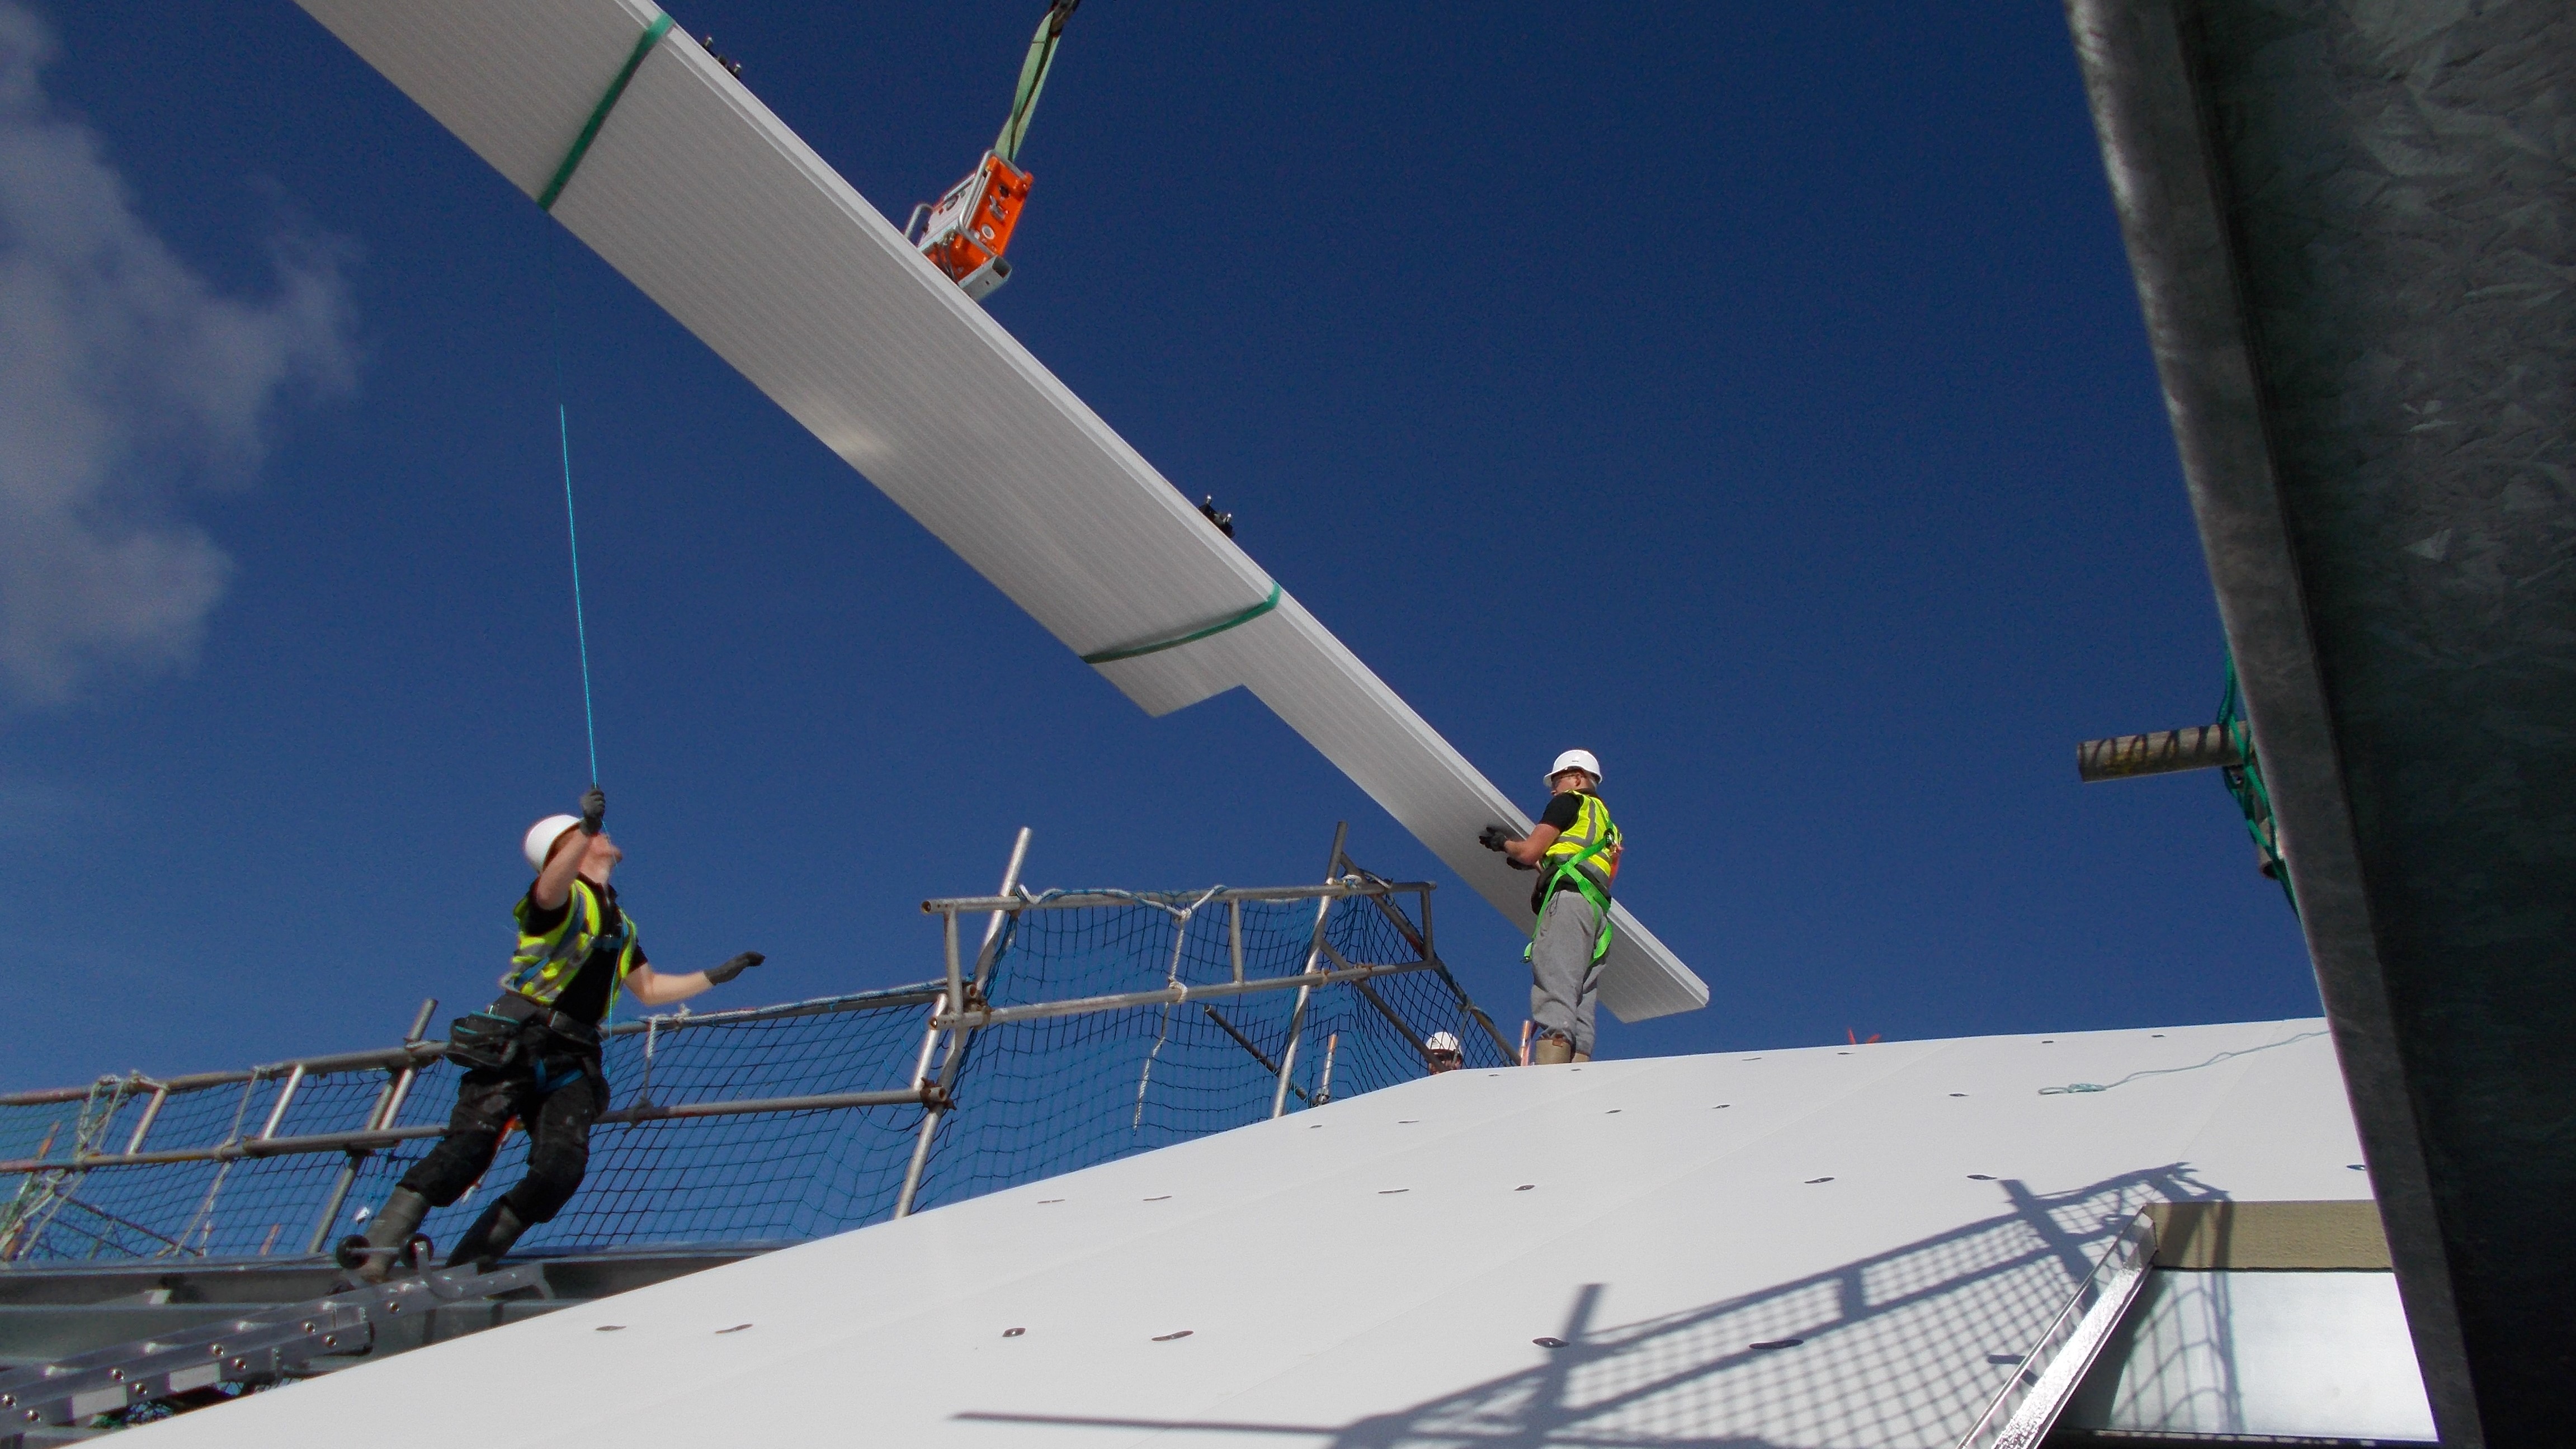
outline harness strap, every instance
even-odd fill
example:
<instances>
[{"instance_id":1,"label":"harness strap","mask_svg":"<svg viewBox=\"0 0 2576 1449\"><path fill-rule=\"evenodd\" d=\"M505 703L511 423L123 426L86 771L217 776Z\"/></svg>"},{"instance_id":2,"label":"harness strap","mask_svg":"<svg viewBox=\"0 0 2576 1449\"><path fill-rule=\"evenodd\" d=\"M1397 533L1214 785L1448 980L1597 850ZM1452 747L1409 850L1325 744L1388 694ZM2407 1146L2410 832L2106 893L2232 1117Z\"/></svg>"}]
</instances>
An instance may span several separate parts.
<instances>
[{"instance_id":1,"label":"harness strap","mask_svg":"<svg viewBox=\"0 0 2576 1449\"><path fill-rule=\"evenodd\" d=\"M505 992L489 1009L490 1014L503 1017L526 1026L536 1026L583 1047L597 1048L600 1039L597 1027L583 1022L516 992Z\"/></svg>"},{"instance_id":2,"label":"harness strap","mask_svg":"<svg viewBox=\"0 0 2576 1449\"><path fill-rule=\"evenodd\" d=\"M1592 958L1597 964L1606 954L1615 930L1610 917L1610 897L1578 868L1605 850L1610 842L1606 828L1601 836L1576 855L1562 862L1548 880L1542 897L1554 895L1561 881L1571 876L1578 891L1595 910L1596 942Z\"/></svg>"},{"instance_id":3,"label":"harness strap","mask_svg":"<svg viewBox=\"0 0 2576 1449\"><path fill-rule=\"evenodd\" d=\"M550 212L602 128L607 118L647 56L672 26L672 18L661 13L647 28L637 42L623 67L607 89L550 181L536 199L540 209Z\"/></svg>"}]
</instances>

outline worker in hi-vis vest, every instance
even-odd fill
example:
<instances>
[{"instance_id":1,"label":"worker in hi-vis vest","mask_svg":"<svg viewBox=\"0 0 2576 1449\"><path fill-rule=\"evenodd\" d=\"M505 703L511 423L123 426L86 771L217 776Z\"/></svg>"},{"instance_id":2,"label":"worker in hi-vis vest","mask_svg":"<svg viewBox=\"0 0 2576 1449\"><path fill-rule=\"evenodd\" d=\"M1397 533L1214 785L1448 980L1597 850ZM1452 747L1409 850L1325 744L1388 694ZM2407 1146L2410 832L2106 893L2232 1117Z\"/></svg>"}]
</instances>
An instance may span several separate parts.
<instances>
[{"instance_id":1,"label":"worker in hi-vis vest","mask_svg":"<svg viewBox=\"0 0 2576 1449\"><path fill-rule=\"evenodd\" d=\"M1596 1007L1601 968L1611 940L1611 895L1621 851L1621 836L1597 790L1601 780L1600 763L1590 752L1578 749L1561 753L1546 777L1553 796L1528 837L1515 838L1501 826L1488 826L1479 839L1484 846L1504 854L1515 868L1539 872L1531 903L1536 917L1528 957L1533 975L1531 1015L1538 1033L1530 1055L1533 1066L1590 1061L1594 1047Z\"/></svg>"},{"instance_id":2,"label":"worker in hi-vis vest","mask_svg":"<svg viewBox=\"0 0 2576 1449\"><path fill-rule=\"evenodd\" d=\"M587 1170L589 1129L610 1104L598 1028L623 992L648 1007L683 1001L762 963L763 955L746 951L705 972L661 975L647 965L634 920L623 911L609 877L623 854L603 828L605 796L595 784L581 797L582 814L549 816L528 830L522 846L536 879L514 909L519 942L501 982L503 992L488 1009L452 1022L446 1054L465 1070L445 1135L407 1172L363 1233L340 1243L339 1262L361 1280L378 1283L414 1256L413 1237L428 1210L453 1203L486 1173L513 1118L525 1128L529 1143L525 1176L483 1213L449 1254L448 1267L499 1258L529 1226L549 1221L572 1197Z\"/></svg>"}]
</instances>

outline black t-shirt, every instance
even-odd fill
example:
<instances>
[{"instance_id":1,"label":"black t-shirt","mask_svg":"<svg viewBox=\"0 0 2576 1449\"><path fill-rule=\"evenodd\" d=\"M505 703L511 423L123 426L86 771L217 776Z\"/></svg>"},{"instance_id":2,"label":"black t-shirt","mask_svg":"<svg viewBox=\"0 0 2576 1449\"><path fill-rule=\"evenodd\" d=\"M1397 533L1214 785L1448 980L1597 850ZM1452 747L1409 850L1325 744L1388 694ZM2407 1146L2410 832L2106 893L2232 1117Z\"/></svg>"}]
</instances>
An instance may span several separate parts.
<instances>
[{"instance_id":1,"label":"black t-shirt","mask_svg":"<svg viewBox=\"0 0 2576 1449\"><path fill-rule=\"evenodd\" d=\"M1553 826L1562 834L1575 826L1580 817L1583 795L1572 791L1553 796L1537 824L1544 826ZM1540 876L1533 889L1531 901L1534 913L1544 909L1551 881L1557 891L1579 891L1579 887L1570 876L1557 877L1555 864L1543 859L1538 868Z\"/></svg>"},{"instance_id":2,"label":"black t-shirt","mask_svg":"<svg viewBox=\"0 0 2576 1449\"><path fill-rule=\"evenodd\" d=\"M595 948L553 1002L553 1010L586 1024L596 1025L606 1013L611 991L617 982L617 952ZM536 905L533 882L526 901L523 931L536 936L551 930L564 919L572 904L569 893L564 904L549 910ZM623 921L614 886L593 886L602 901L602 937L615 937ZM637 967L646 964L640 945L634 958Z\"/></svg>"}]
</instances>

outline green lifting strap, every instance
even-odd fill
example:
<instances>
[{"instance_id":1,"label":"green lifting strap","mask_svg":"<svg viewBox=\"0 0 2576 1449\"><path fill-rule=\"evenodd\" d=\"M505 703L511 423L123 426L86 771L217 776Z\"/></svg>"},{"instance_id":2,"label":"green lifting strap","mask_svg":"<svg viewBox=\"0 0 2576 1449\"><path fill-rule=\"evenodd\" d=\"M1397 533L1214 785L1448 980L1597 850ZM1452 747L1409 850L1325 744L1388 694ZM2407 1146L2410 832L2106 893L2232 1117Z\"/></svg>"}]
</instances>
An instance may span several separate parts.
<instances>
[{"instance_id":1,"label":"green lifting strap","mask_svg":"<svg viewBox=\"0 0 2576 1449\"><path fill-rule=\"evenodd\" d=\"M1003 162L1014 164L1051 65L1066 21L1081 0L1054 0L1032 36L1009 115L992 149Z\"/></svg>"},{"instance_id":2,"label":"green lifting strap","mask_svg":"<svg viewBox=\"0 0 2576 1449\"><path fill-rule=\"evenodd\" d=\"M1273 610L1282 598L1282 587L1275 583L1265 600L1240 613L1212 625L1168 640L1131 647L1108 650L1081 656L1086 664L1099 665L1153 654L1201 640L1237 627Z\"/></svg>"},{"instance_id":3,"label":"green lifting strap","mask_svg":"<svg viewBox=\"0 0 2576 1449\"><path fill-rule=\"evenodd\" d=\"M637 42L625 64L603 95L570 149L537 200L540 209L550 212L601 130L607 118L647 56L674 24L670 16L661 13L647 28Z\"/></svg>"}]
</instances>

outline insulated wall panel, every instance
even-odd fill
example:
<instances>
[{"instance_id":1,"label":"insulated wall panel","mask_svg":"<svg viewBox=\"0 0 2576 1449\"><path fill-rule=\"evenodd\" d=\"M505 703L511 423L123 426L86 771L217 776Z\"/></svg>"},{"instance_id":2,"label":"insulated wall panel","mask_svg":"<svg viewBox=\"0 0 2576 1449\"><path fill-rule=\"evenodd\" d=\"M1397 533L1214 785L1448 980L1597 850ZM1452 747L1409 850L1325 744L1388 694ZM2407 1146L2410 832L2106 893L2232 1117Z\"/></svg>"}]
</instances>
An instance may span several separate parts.
<instances>
[{"instance_id":1,"label":"insulated wall panel","mask_svg":"<svg viewBox=\"0 0 2576 1449\"><path fill-rule=\"evenodd\" d=\"M1041 364L907 245L881 215L685 34L675 30L648 53L553 208L558 220L1079 655L1169 640L1242 613L1271 596L1276 583ZM1250 689L1508 917L1526 924L1530 882L1474 843L1485 824L1528 825L1526 817L1292 597L1269 613L1208 640L1099 667L1130 698L1157 715L1239 686ZM629 0L303 0L306 9L529 196L542 192L658 12ZM1604 1004L1625 1021L1704 1006L1707 987L1623 910L1603 987Z\"/></svg>"}]
</instances>

